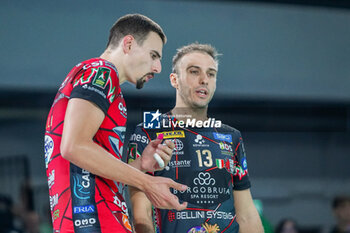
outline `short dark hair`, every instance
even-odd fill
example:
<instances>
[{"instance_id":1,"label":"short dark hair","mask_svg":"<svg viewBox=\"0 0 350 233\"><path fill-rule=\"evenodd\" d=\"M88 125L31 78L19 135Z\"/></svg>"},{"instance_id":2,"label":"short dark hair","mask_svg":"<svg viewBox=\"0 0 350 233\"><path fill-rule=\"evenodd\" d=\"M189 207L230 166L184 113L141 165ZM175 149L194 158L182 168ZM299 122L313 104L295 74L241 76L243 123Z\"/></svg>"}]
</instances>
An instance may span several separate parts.
<instances>
[{"instance_id":1,"label":"short dark hair","mask_svg":"<svg viewBox=\"0 0 350 233\"><path fill-rule=\"evenodd\" d=\"M161 27L155 22L149 18L143 15L139 14L127 14L116 21L110 30L109 39L106 47L113 46L117 46L123 37L127 35L132 35L136 40L139 45L141 45L147 37L150 32L154 32L158 34L162 40L163 44L165 44L167 39Z\"/></svg>"},{"instance_id":2,"label":"short dark hair","mask_svg":"<svg viewBox=\"0 0 350 233\"><path fill-rule=\"evenodd\" d=\"M197 42L184 46L177 49L177 53L174 56L172 60L172 72L175 73L176 73L177 64L180 59L187 54L194 52L200 52L205 53L212 57L218 65L218 57L219 55L215 47L214 47L209 44L201 44Z\"/></svg>"},{"instance_id":3,"label":"short dark hair","mask_svg":"<svg viewBox=\"0 0 350 233\"><path fill-rule=\"evenodd\" d=\"M349 202L350 202L350 196L344 195L340 196L338 196L334 197L333 201L332 202L332 208L335 209L337 208L344 203Z\"/></svg>"}]
</instances>

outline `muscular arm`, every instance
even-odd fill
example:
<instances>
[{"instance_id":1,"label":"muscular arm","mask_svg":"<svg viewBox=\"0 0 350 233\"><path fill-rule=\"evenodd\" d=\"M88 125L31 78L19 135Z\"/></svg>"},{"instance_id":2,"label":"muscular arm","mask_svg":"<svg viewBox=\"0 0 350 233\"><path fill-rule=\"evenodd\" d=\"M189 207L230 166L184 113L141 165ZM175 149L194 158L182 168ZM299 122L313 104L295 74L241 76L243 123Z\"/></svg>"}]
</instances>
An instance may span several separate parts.
<instances>
[{"instance_id":1,"label":"muscular arm","mask_svg":"<svg viewBox=\"0 0 350 233\"><path fill-rule=\"evenodd\" d=\"M97 175L129 185L133 186L145 192L147 196L156 207L167 208L183 209L187 207L179 203L175 196L170 193L169 187L173 187L182 191L187 188L169 179L165 179L160 177L154 177L147 175L125 163L117 159L111 154L95 143L93 142L93 138L101 124L104 118L104 114L101 109L96 106L92 103L86 100L78 98L72 98L68 103L64 122L64 126L60 148L62 157L68 160L74 164Z\"/></svg>"},{"instance_id":2,"label":"muscular arm","mask_svg":"<svg viewBox=\"0 0 350 233\"><path fill-rule=\"evenodd\" d=\"M130 196L130 200L132 204L133 218L134 225L136 233L154 233L155 230L153 225L152 214L152 205L144 193L139 190L132 187L129 187Z\"/></svg>"},{"instance_id":3,"label":"muscular arm","mask_svg":"<svg viewBox=\"0 0 350 233\"><path fill-rule=\"evenodd\" d=\"M234 203L236 211L237 221L239 224L239 232L242 233L262 233L264 232L260 218L260 217L254 205L250 191L250 189L245 189L247 190L234 191Z\"/></svg>"},{"instance_id":4,"label":"muscular arm","mask_svg":"<svg viewBox=\"0 0 350 233\"><path fill-rule=\"evenodd\" d=\"M142 183L145 179L145 176L139 171L117 159L112 155L100 146L93 142L93 137L96 133L104 118L104 113L99 108L89 101L77 98L74 98L69 101L65 117L61 145L61 156L74 164L99 176L125 183L125 184L132 185L142 189Z\"/></svg>"}]
</instances>

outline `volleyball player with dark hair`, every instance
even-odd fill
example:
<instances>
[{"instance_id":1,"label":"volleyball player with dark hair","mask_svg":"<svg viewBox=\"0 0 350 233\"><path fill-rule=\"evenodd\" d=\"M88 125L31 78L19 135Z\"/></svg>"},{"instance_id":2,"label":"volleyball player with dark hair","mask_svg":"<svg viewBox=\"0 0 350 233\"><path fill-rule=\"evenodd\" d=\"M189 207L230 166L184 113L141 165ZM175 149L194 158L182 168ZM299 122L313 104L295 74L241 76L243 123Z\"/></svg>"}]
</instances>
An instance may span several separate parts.
<instances>
[{"instance_id":1,"label":"volleyball player with dark hair","mask_svg":"<svg viewBox=\"0 0 350 233\"><path fill-rule=\"evenodd\" d=\"M49 189L51 210L54 232L76 232L80 233L91 232L131 232L131 227L128 220L128 210L122 194L124 184L130 185L144 192L149 200L158 208L179 209L185 208L187 204L180 204L175 196L171 194L169 188L184 190L186 186L179 184L168 178L154 177L145 174L139 170L155 170L160 169L153 157L155 151L167 164L174 145L170 140L164 140L161 134L148 145L143 154L144 159L140 159L129 165L121 161L126 127L127 111L120 85L127 81L133 83L139 88L156 74L161 72L161 60L163 46L166 41L166 36L159 25L147 17L139 14L132 14L121 17L114 25L111 30L107 47L101 56L84 61L76 65L66 77L59 89L47 118L45 137L45 158Z\"/></svg>"}]
</instances>

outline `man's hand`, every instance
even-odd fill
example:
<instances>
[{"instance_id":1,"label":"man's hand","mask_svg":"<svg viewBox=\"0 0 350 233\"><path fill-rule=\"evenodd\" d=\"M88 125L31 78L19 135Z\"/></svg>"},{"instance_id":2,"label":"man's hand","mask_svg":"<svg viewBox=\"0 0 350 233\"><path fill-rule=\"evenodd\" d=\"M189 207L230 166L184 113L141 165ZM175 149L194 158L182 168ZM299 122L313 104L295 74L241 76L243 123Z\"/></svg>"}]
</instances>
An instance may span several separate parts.
<instances>
[{"instance_id":1,"label":"man's hand","mask_svg":"<svg viewBox=\"0 0 350 233\"><path fill-rule=\"evenodd\" d=\"M180 204L178 199L175 195L171 193L169 189L173 188L180 191L185 191L187 188L187 186L178 183L169 178L149 176L149 182L143 186L143 191L152 204L157 208L162 209L174 209L178 211L184 210L187 206L187 202Z\"/></svg>"},{"instance_id":2,"label":"man's hand","mask_svg":"<svg viewBox=\"0 0 350 233\"><path fill-rule=\"evenodd\" d=\"M141 159L141 170L144 171L154 172L155 171L164 169L164 168L169 162L170 161L172 156L172 152L175 146L173 142L169 140L165 140L162 145L161 143L163 138L163 134L159 134L159 136L154 140L150 142L144 150L140 159ZM161 167L154 157L155 153L159 155L160 159L162 159L164 163L164 167Z\"/></svg>"}]
</instances>

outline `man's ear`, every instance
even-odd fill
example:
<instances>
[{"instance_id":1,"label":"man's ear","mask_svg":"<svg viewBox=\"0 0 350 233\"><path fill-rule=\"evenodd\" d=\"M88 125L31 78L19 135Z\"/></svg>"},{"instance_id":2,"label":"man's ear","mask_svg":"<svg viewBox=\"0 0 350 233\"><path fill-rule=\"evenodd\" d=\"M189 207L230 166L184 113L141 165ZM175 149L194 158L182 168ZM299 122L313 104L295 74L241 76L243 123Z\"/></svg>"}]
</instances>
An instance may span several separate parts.
<instances>
[{"instance_id":1,"label":"man's ear","mask_svg":"<svg viewBox=\"0 0 350 233\"><path fill-rule=\"evenodd\" d=\"M178 75L175 73L171 73L169 78L170 78L171 85L176 89L178 88Z\"/></svg>"},{"instance_id":2,"label":"man's ear","mask_svg":"<svg viewBox=\"0 0 350 233\"><path fill-rule=\"evenodd\" d=\"M122 44L123 52L127 54L128 53L129 53L133 45L133 44L135 41L134 37L131 35L126 35L122 40Z\"/></svg>"}]
</instances>

